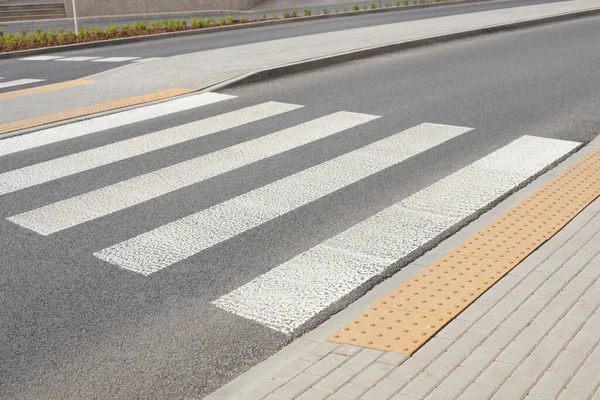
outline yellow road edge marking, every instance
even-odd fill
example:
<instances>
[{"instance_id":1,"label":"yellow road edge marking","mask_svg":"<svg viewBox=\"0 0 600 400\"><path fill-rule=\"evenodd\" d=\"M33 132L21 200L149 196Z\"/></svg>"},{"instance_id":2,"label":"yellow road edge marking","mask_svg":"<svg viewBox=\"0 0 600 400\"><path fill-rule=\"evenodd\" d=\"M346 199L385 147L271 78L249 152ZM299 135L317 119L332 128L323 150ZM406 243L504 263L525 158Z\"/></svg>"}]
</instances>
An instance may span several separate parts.
<instances>
[{"instance_id":1,"label":"yellow road edge marking","mask_svg":"<svg viewBox=\"0 0 600 400\"><path fill-rule=\"evenodd\" d=\"M557 233L590 204L600 196L600 149L598 149L508 211L482 230L382 298L359 316L329 337L329 341L360 346L385 351L393 351L411 355L528 256Z\"/></svg>"},{"instance_id":2,"label":"yellow road edge marking","mask_svg":"<svg viewBox=\"0 0 600 400\"><path fill-rule=\"evenodd\" d=\"M21 120L0 124L0 134L3 134L36 127L52 123L113 110L126 107L156 101L194 92L197 90L189 89L173 88L165 90L142 95L78 108Z\"/></svg>"},{"instance_id":3,"label":"yellow road edge marking","mask_svg":"<svg viewBox=\"0 0 600 400\"><path fill-rule=\"evenodd\" d=\"M3 93L0 94L0 100L10 99L29 95L42 93L50 91L73 87L94 83L96 81L88 80L75 80L54 84L46 85L33 88L19 90Z\"/></svg>"}]
</instances>

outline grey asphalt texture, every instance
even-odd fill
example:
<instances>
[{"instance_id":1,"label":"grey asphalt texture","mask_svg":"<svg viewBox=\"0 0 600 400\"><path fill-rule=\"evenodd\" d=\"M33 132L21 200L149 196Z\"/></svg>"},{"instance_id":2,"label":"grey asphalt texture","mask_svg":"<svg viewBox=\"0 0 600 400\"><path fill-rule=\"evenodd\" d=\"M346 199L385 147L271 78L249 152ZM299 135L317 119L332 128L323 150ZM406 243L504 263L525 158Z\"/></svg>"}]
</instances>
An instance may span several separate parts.
<instances>
[{"instance_id":1,"label":"grey asphalt texture","mask_svg":"<svg viewBox=\"0 0 600 400\"><path fill-rule=\"evenodd\" d=\"M0 305L0 399L190 399L203 397L289 343L291 338L215 308L208 303L315 245L526 134L586 142L600 133L598 51L600 17L596 17L421 48L222 91L240 97L233 100L0 158L0 173L53 158L266 101L281 101L307 106L299 111L182 144L0 197ZM423 122L468 126L476 129L404 162L147 277L114 268L93 257L91 253ZM217 177L89 223L46 237L29 232L7 221L6 217L101 187L340 110L375 114L383 117L371 123ZM326 314L305 328L321 323Z\"/></svg>"},{"instance_id":2,"label":"grey asphalt texture","mask_svg":"<svg viewBox=\"0 0 600 400\"><path fill-rule=\"evenodd\" d=\"M208 34L190 37L129 44L92 49L54 53L51 55L66 56L127 57L165 57L253 43L334 31L446 16L513 7L549 3L569 0L500 0L462 5L442 6L416 10L310 21ZM26 88L78 79L126 64L124 63L74 62L40 61L22 61L18 59L0 60L0 74L5 80L28 79L44 79L46 81L18 87ZM0 93L15 90L15 88L0 89Z\"/></svg>"}]
</instances>

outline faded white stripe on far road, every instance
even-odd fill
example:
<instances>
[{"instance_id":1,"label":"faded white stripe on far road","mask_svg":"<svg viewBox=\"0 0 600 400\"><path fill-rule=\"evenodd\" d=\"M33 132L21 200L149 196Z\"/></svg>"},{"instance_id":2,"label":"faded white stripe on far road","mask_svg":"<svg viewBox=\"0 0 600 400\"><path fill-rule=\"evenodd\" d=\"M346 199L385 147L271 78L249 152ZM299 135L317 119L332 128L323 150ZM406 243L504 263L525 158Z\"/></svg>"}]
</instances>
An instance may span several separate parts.
<instances>
[{"instance_id":1,"label":"faded white stripe on far road","mask_svg":"<svg viewBox=\"0 0 600 400\"><path fill-rule=\"evenodd\" d=\"M18 80L8 81L0 83L0 89L24 85L45 81L45 79L20 79Z\"/></svg>"},{"instance_id":2,"label":"faded white stripe on far road","mask_svg":"<svg viewBox=\"0 0 600 400\"><path fill-rule=\"evenodd\" d=\"M255 321L275 330L288 334L299 328L317 314L367 281L437 237L465 218L481 210L500 197L578 147L579 143L537 137L525 136L510 144L343 232L288 261L213 302L216 306L238 315Z\"/></svg>"},{"instance_id":3,"label":"faded white stripe on far road","mask_svg":"<svg viewBox=\"0 0 600 400\"><path fill-rule=\"evenodd\" d=\"M29 134L12 137L0 141L0 156L6 155L30 149L111 129L196 108L235 98L234 96L212 93L203 93L196 95L188 96L165 102L138 108L52 128L42 130Z\"/></svg>"},{"instance_id":4,"label":"faded white stripe on far road","mask_svg":"<svg viewBox=\"0 0 600 400\"><path fill-rule=\"evenodd\" d=\"M423 124L369 145L262 187L202 211L178 220L96 253L98 258L132 271L147 275L187 258L205 249L327 195L464 133L472 129L463 127L429 124Z\"/></svg>"},{"instance_id":5,"label":"faded white stripe on far road","mask_svg":"<svg viewBox=\"0 0 600 400\"><path fill-rule=\"evenodd\" d=\"M44 235L51 234L118 211L246 165L326 137L372 120L379 117L370 115L347 112L339 112L215 152L143 175L75 197L58 202L8 218L13 222Z\"/></svg>"}]
</instances>

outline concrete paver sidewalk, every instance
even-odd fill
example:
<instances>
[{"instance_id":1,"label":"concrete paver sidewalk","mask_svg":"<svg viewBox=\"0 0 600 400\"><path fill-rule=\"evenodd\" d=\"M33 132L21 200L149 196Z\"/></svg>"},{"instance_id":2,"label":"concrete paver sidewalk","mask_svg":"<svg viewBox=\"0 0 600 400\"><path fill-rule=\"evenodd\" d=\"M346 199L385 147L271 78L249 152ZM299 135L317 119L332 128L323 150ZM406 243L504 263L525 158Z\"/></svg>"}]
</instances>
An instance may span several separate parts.
<instances>
[{"instance_id":1,"label":"concrete paver sidewalk","mask_svg":"<svg viewBox=\"0 0 600 400\"><path fill-rule=\"evenodd\" d=\"M600 138L565 162L481 217L466 228L374 289L347 309L334 316L324 324L206 398L210 400L223 399L256 399L285 400L289 399L368 400L454 399L469 400L559 399L600 400L600 226L600 198L594 201L555 236L526 259L477 300L412 356L393 352L386 353L356 346L328 342L327 337L361 313L366 307L398 284L402 283L553 179L574 163L600 148Z\"/></svg>"},{"instance_id":2,"label":"concrete paver sidewalk","mask_svg":"<svg viewBox=\"0 0 600 400\"><path fill-rule=\"evenodd\" d=\"M355 29L318 34L225 48L177 56L151 62L125 66L85 78L96 81L93 84L14 98L2 101L3 112L0 116L0 124L48 114L173 88L199 90L214 87L228 81L259 71L310 60L314 60L364 49L470 31L513 23L540 19L588 10L600 10L600 6L596 0L573 0L573 1L489 11Z\"/></svg>"}]
</instances>

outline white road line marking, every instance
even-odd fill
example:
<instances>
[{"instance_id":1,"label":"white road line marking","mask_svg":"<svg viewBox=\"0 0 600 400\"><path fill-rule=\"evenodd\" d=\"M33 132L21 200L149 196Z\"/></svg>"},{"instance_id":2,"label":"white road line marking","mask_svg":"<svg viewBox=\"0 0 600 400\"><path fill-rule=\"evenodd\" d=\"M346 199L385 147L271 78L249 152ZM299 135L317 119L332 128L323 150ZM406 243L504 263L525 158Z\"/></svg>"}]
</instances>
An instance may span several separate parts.
<instances>
[{"instance_id":1,"label":"white road line marking","mask_svg":"<svg viewBox=\"0 0 600 400\"><path fill-rule=\"evenodd\" d=\"M576 148L580 143L525 136L366 220L301 254L213 302L216 306L240 316L253 320L280 332L290 334L317 314L393 264L426 244L460 221L483 208L525 180Z\"/></svg>"},{"instance_id":2,"label":"white road line marking","mask_svg":"<svg viewBox=\"0 0 600 400\"><path fill-rule=\"evenodd\" d=\"M56 61L64 61L75 62L88 61L100 58L101 57L94 57L80 56L76 56L74 57L70 57L57 59Z\"/></svg>"},{"instance_id":3,"label":"white road line marking","mask_svg":"<svg viewBox=\"0 0 600 400\"><path fill-rule=\"evenodd\" d=\"M59 158L0 174L0 195L16 191L102 166L195 139L300 108L302 106L275 102L268 102L255 106L249 107L191 123L148 134Z\"/></svg>"},{"instance_id":4,"label":"white road line marking","mask_svg":"<svg viewBox=\"0 0 600 400\"><path fill-rule=\"evenodd\" d=\"M64 58L64 56L57 56L39 55L41 56L36 56L21 58L18 60L37 61L43 61L54 60L62 58Z\"/></svg>"},{"instance_id":5,"label":"white road line marking","mask_svg":"<svg viewBox=\"0 0 600 400\"><path fill-rule=\"evenodd\" d=\"M96 257L126 269L146 275L150 274L193 255L203 250L228 239L376 173L470 130L469 128L429 124L423 124L343 155L199 212L160 227L118 244L95 253Z\"/></svg>"},{"instance_id":6,"label":"white road line marking","mask_svg":"<svg viewBox=\"0 0 600 400\"><path fill-rule=\"evenodd\" d=\"M203 93L173 100L117 113L39 131L29 134L12 137L0 141L0 156L6 155L90 134L98 132L176 113L235 98L235 96L225 95L214 93Z\"/></svg>"},{"instance_id":7,"label":"white road line marking","mask_svg":"<svg viewBox=\"0 0 600 400\"><path fill-rule=\"evenodd\" d=\"M123 62L135 60L141 58L139 57L108 57L106 58L102 58L94 60L91 61L93 62Z\"/></svg>"},{"instance_id":8,"label":"white road line marking","mask_svg":"<svg viewBox=\"0 0 600 400\"><path fill-rule=\"evenodd\" d=\"M132 61L135 63L140 63L153 61L160 60L164 59L164 57L151 57L149 58L144 58L137 60Z\"/></svg>"},{"instance_id":9,"label":"white road line marking","mask_svg":"<svg viewBox=\"0 0 600 400\"><path fill-rule=\"evenodd\" d=\"M106 187L8 218L11 221L41 234L46 235L54 233L135 205L229 171L326 137L378 118L376 116L346 112L339 112L215 152L143 175Z\"/></svg>"},{"instance_id":10,"label":"white road line marking","mask_svg":"<svg viewBox=\"0 0 600 400\"><path fill-rule=\"evenodd\" d=\"M33 83L42 82L46 80L44 79L18 79L20 80L9 81L1 83L0 84L0 89L17 86L25 85Z\"/></svg>"}]
</instances>

